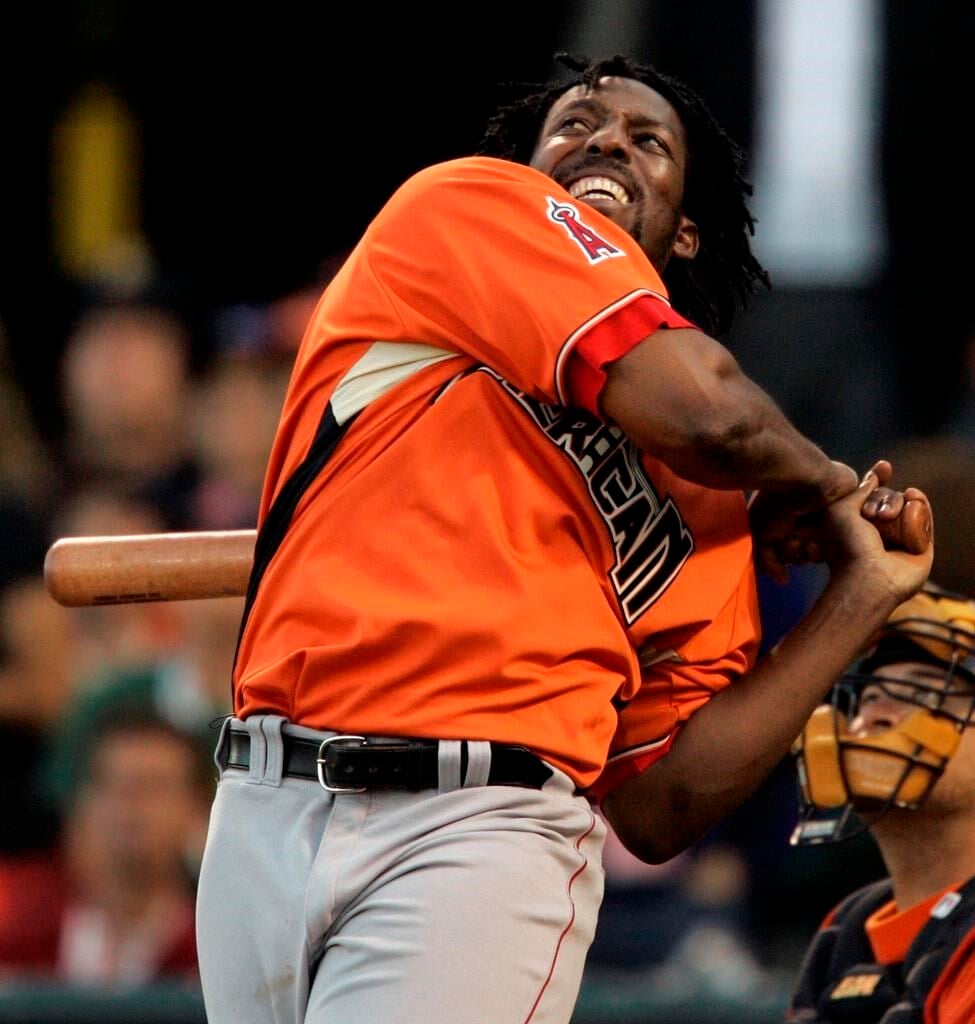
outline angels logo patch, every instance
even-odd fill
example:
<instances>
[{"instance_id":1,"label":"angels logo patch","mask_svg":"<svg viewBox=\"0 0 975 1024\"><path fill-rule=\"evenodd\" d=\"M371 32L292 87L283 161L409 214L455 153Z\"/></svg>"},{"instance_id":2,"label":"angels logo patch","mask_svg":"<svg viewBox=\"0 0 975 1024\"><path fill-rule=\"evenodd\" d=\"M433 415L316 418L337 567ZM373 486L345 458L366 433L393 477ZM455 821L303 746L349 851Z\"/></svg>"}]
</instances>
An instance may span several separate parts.
<instances>
[{"instance_id":1,"label":"angels logo patch","mask_svg":"<svg viewBox=\"0 0 975 1024\"><path fill-rule=\"evenodd\" d=\"M552 197L548 196L549 207L548 212L549 219L563 227L568 235L583 251L590 263L595 264L607 259L626 255L624 251L604 239L580 219L578 210L573 204L561 203Z\"/></svg>"}]
</instances>

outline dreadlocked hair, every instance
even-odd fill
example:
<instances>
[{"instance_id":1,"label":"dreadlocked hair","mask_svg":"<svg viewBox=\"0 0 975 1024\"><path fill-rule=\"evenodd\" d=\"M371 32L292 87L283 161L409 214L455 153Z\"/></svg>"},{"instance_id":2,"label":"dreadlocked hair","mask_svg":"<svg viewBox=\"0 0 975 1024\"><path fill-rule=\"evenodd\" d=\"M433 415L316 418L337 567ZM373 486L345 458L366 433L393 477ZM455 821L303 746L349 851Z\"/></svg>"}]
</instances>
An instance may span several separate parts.
<instances>
[{"instance_id":1,"label":"dreadlocked hair","mask_svg":"<svg viewBox=\"0 0 975 1024\"><path fill-rule=\"evenodd\" d=\"M744 176L745 154L715 120L700 97L681 81L619 55L597 60L560 53L554 59L576 75L561 84L506 83L502 88L510 98L490 117L478 149L479 154L529 164L547 114L556 99L574 86L595 87L601 78L609 76L628 78L645 84L663 96L678 113L687 135L688 159L682 212L698 226L700 248L694 260L672 259L662 275L674 307L711 335L725 334L739 310L744 309L759 284L770 287L769 275L750 250L755 222L747 203L754 190Z\"/></svg>"}]
</instances>

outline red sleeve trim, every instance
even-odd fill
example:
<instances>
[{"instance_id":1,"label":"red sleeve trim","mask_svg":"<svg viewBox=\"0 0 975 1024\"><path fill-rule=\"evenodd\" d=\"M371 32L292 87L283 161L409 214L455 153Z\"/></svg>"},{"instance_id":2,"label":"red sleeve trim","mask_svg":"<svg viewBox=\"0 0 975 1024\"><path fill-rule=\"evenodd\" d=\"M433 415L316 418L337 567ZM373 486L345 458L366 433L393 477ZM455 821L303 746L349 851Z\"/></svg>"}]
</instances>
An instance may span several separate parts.
<instances>
[{"instance_id":1,"label":"red sleeve trim","mask_svg":"<svg viewBox=\"0 0 975 1024\"><path fill-rule=\"evenodd\" d=\"M652 294L643 294L585 329L574 345L568 359L565 373L566 391L570 404L583 407L598 415L600 396L606 381L605 367L624 355L662 326L694 329L695 325L674 311L663 298Z\"/></svg>"}]
</instances>

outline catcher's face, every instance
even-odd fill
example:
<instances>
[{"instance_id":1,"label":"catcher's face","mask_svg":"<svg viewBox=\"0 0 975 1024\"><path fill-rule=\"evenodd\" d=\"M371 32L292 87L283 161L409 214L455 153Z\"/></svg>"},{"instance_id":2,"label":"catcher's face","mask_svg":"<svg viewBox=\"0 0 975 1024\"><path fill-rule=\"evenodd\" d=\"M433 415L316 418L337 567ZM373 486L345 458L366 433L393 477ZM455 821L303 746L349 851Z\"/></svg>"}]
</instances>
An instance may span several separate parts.
<instances>
[{"instance_id":1,"label":"catcher's face","mask_svg":"<svg viewBox=\"0 0 975 1024\"><path fill-rule=\"evenodd\" d=\"M860 695L856 715L850 723L850 736L868 738L895 728L920 707L950 715L959 721L971 720L975 686L965 673L957 673L946 679L946 668L930 664L907 662L885 666L877 671L878 681L866 683ZM967 807L975 814L975 731L970 724L963 732L957 749L948 761L943 773L934 786L924 806L937 812L950 808Z\"/></svg>"},{"instance_id":2,"label":"catcher's face","mask_svg":"<svg viewBox=\"0 0 975 1024\"><path fill-rule=\"evenodd\" d=\"M946 712L964 720L970 714L972 702L972 686L961 673L953 677L950 687L946 688L946 668L920 662L891 664L877 671L877 680L865 684L859 697L856 717L850 722L850 733L854 736L869 736L896 726L918 707Z\"/></svg>"},{"instance_id":3,"label":"catcher's face","mask_svg":"<svg viewBox=\"0 0 975 1024\"><path fill-rule=\"evenodd\" d=\"M558 98L547 113L530 165L547 174L577 199L611 219L636 239L660 273L672 257L693 258L699 245L696 225L681 212L688 154L684 127L675 110L665 98L644 84L628 78L603 77L594 89L577 85Z\"/></svg>"}]
</instances>

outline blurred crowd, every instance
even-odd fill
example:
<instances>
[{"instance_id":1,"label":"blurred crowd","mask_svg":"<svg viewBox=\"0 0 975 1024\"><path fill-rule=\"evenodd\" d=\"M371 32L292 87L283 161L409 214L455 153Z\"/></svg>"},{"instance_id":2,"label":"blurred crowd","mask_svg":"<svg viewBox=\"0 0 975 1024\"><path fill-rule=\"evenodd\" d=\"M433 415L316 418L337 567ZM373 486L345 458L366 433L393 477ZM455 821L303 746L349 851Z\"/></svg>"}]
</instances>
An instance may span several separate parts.
<instances>
[{"instance_id":1,"label":"blurred crowd","mask_svg":"<svg viewBox=\"0 0 975 1024\"><path fill-rule=\"evenodd\" d=\"M14 373L0 323L0 754L5 782L4 814L0 818L0 977L126 989L167 978L195 984L194 889L215 776L211 758L218 720L229 712L229 676L243 598L82 608L62 608L45 591L42 561L58 537L254 528L265 465L297 345L328 273L321 280L267 303L213 310L205 341L178 308L138 291L97 295L80 309L49 378L62 425L56 437L42 436ZM745 807L684 855L659 868L640 864L610 835L606 851L607 895L588 966L589 975L642 972L660 990L691 987L742 997L792 974L821 916L841 895L884 872L870 838L851 844L841 859L829 851L793 850L787 843L798 814L792 765L784 763ZM945 433L905 440L889 453L899 482L923 487L933 501L938 529L934 578L949 588L975 594L975 554L966 529L975 477L975 345L972 339L970 401ZM785 587L761 580L766 651L798 620L824 582L816 567L795 571Z\"/></svg>"},{"instance_id":2,"label":"blurred crowd","mask_svg":"<svg viewBox=\"0 0 975 1024\"><path fill-rule=\"evenodd\" d=\"M0 741L5 799L0 824L0 975L9 980L35 978L116 989L170 978L195 983L194 890L215 777L211 756L219 720L229 712L231 663L243 598L71 608L58 605L44 589L43 562L49 546L60 537L254 528L264 469L295 351L321 287L317 285L265 303L214 310L201 340L178 304L162 302L151 289L95 289L76 317L50 378L61 427L52 438L38 430L29 400L13 372L8 341L0 324L0 666Z\"/></svg>"}]
</instances>

